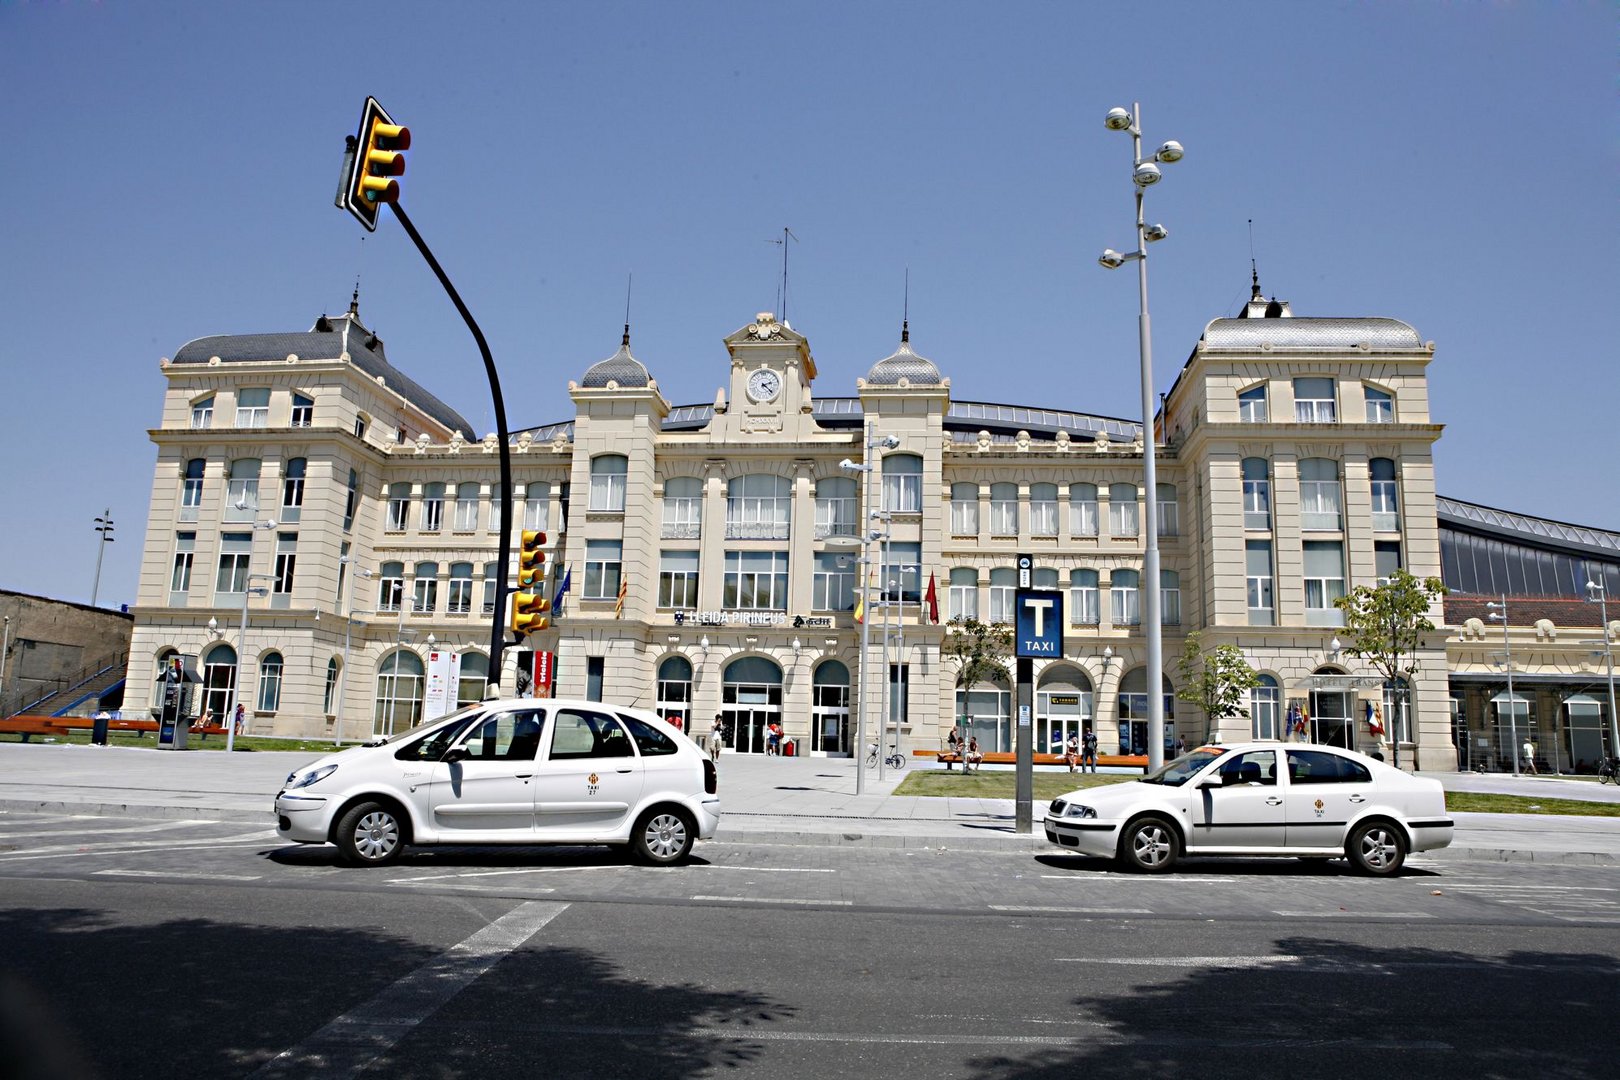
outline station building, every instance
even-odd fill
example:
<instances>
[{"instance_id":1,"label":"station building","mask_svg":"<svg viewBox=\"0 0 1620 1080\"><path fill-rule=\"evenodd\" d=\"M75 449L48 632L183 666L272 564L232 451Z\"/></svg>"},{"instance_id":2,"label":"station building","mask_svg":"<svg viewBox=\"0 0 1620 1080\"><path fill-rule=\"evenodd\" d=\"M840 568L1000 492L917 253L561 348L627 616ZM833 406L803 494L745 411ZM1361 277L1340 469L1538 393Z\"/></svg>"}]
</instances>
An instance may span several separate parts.
<instances>
[{"instance_id":1,"label":"station building","mask_svg":"<svg viewBox=\"0 0 1620 1080\"><path fill-rule=\"evenodd\" d=\"M948 375L914 349L908 333L845 395L819 395L809 339L765 312L724 338L711 403L672 405L624 332L619 350L567 383L575 415L512 436L514 530L546 531L554 623L506 656L506 689L542 670L539 691L653 707L700 733L724 716L735 752L762 752L773 720L800 754L851 754L864 682L870 742L881 719L905 750L938 747L954 724L992 750L1013 748L1012 677L963 688L942 645L953 618L1009 622L1020 555L1032 558L1032 585L1065 594L1064 655L1037 663L1033 727L1038 751L1094 727L1103 752L1147 752L1142 588L1158 585L1164 636L1166 742L1282 736L1296 709L1317 741L1373 750L1367 708L1378 703L1406 765L1512 764L1500 724L1523 725L1570 766L1609 747L1612 712L1585 641L1605 636L1581 578L1620 587L1620 538L1437 497L1427 371L1435 346L1394 318L1304 318L1256 290L1238 316L1210 321L1175 379L1156 424L1160 484L1143 492L1141 424L1057 407L954 400ZM157 674L174 654L193 657L202 683L196 710L224 716L241 696L250 732L353 741L408 729L433 705L436 657L456 653L460 679L437 698L473 702L483 694L498 575L499 444L393 365L353 305L304 332L201 337L160 363L166 379L125 706L156 700ZM1336 597L1400 568L1453 585L1407 693L1397 693L1347 651ZM1194 630L1204 645L1236 644L1263 677L1246 717L1214 724L1176 696L1176 658ZM1482 604L1506 592L1516 691L1508 697L1501 667ZM1142 582L1144 498L1158 501L1162 580ZM1524 564L1556 568L1527 583Z\"/></svg>"}]
</instances>

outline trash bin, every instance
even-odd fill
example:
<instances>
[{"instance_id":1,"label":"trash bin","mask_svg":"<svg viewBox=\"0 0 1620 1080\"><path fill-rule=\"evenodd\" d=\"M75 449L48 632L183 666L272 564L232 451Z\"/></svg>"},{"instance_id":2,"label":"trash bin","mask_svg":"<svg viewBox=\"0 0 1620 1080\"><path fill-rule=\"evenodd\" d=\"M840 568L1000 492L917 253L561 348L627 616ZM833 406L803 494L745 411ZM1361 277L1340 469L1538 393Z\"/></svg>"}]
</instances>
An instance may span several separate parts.
<instances>
[{"instance_id":1,"label":"trash bin","mask_svg":"<svg viewBox=\"0 0 1620 1080\"><path fill-rule=\"evenodd\" d=\"M106 746L109 741L109 725L110 717L105 711L97 713L93 718L91 742L96 745Z\"/></svg>"},{"instance_id":2,"label":"trash bin","mask_svg":"<svg viewBox=\"0 0 1620 1080\"><path fill-rule=\"evenodd\" d=\"M797 756L799 739L786 739L784 742L784 756Z\"/></svg>"}]
</instances>

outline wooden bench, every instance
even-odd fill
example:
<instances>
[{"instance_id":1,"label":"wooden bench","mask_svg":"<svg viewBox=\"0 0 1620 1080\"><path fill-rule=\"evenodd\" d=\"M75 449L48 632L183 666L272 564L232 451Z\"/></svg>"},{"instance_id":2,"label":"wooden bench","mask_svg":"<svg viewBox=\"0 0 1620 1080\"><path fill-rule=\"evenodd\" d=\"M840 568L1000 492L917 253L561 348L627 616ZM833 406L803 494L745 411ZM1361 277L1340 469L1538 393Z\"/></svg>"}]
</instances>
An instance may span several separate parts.
<instances>
[{"instance_id":1,"label":"wooden bench","mask_svg":"<svg viewBox=\"0 0 1620 1080\"><path fill-rule=\"evenodd\" d=\"M1132 755L1110 754L1097 756L1097 765L1146 770L1147 759L1145 755ZM948 771L955 763L962 763L963 753L944 750L913 750L914 756L926 757L931 754L936 757L937 762L946 764ZM1015 753L990 751L982 753L979 764L1016 765L1017 759ZM1033 765L1062 766L1066 764L1065 754L1033 753Z\"/></svg>"},{"instance_id":2,"label":"wooden bench","mask_svg":"<svg viewBox=\"0 0 1620 1080\"><path fill-rule=\"evenodd\" d=\"M92 717L63 716L59 717L18 715L0 720L0 734L19 734L22 742L28 742L33 735L58 735L72 730L93 731L97 721ZM109 731L134 732L143 736L147 733L156 733L159 728L158 722L150 720L126 719L109 719L105 721ZM228 730L221 724L213 724L205 727L193 726L189 729L190 734L205 738L209 735L225 736Z\"/></svg>"}]
</instances>

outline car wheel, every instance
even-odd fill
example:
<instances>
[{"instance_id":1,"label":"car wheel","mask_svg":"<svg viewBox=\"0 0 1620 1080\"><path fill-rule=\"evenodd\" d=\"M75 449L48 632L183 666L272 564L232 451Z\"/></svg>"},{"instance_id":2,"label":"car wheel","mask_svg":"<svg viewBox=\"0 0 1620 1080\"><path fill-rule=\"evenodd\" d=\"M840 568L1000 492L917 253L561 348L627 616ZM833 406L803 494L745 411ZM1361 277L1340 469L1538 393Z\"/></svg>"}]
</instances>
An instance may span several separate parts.
<instances>
[{"instance_id":1,"label":"car wheel","mask_svg":"<svg viewBox=\"0 0 1620 1080\"><path fill-rule=\"evenodd\" d=\"M689 817L682 811L666 808L658 808L647 812L638 820L632 834L631 852L638 861L653 865L671 865L684 860L690 852L695 838L695 829Z\"/></svg>"},{"instance_id":2,"label":"car wheel","mask_svg":"<svg viewBox=\"0 0 1620 1080\"><path fill-rule=\"evenodd\" d=\"M1386 821L1371 821L1358 826L1350 835L1346 848L1346 854L1353 868L1364 874L1384 876L1395 873L1403 865L1406 852L1406 843L1403 835L1395 825Z\"/></svg>"},{"instance_id":3,"label":"car wheel","mask_svg":"<svg viewBox=\"0 0 1620 1080\"><path fill-rule=\"evenodd\" d=\"M340 819L335 835L336 843L345 863L359 866L382 866L396 861L402 852L404 845L403 831L399 817L393 809L377 802L362 802L354 806Z\"/></svg>"},{"instance_id":4,"label":"car wheel","mask_svg":"<svg viewBox=\"0 0 1620 1080\"><path fill-rule=\"evenodd\" d=\"M1162 818L1146 817L1132 823L1126 828L1120 843L1119 858L1127 867L1138 872L1155 873L1168 871L1174 864L1179 854L1179 842L1174 827Z\"/></svg>"}]
</instances>

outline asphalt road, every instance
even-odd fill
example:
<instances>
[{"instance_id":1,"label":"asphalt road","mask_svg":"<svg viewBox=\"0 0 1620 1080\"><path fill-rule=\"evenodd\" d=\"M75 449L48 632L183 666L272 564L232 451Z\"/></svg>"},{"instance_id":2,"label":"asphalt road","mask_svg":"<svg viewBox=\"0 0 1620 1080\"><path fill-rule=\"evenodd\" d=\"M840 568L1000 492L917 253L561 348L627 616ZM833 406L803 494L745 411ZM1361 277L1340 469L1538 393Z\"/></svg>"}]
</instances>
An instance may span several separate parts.
<instances>
[{"instance_id":1,"label":"asphalt road","mask_svg":"<svg viewBox=\"0 0 1620 1080\"><path fill-rule=\"evenodd\" d=\"M268 828L223 821L152 820L0 814L1 1074L63 1077L284 1076L490 1077L1046 1077L1253 1076L1371 1077L1394 1070L1440 1077L1588 1077L1609 1071L1620 988L1620 886L1611 867L1413 860L1394 880L1357 879L1337 864L1287 860L1190 864L1170 878L1142 878L1055 853L901 851L856 847L706 843L689 866L647 870L592 849L446 849L421 852L383 871L338 868L328 848L286 848Z\"/></svg>"}]
</instances>

